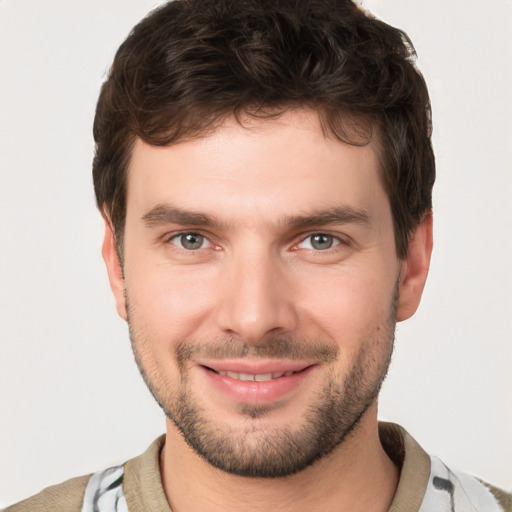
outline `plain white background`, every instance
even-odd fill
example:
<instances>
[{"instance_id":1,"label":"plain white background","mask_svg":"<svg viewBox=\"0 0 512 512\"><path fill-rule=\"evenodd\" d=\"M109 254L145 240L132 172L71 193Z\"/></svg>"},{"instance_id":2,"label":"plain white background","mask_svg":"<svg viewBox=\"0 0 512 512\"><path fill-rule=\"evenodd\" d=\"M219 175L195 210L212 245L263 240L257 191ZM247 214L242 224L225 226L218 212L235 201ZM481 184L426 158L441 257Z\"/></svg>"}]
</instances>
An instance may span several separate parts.
<instances>
[{"instance_id":1,"label":"plain white background","mask_svg":"<svg viewBox=\"0 0 512 512\"><path fill-rule=\"evenodd\" d=\"M45 0L0 0L0 507L27 496L48 485L118 463L143 451L153 438L164 430L164 419L139 377L131 353L125 324L117 318L100 255L102 224L95 208L90 173L93 145L91 129L97 93L116 49L132 26L159 1L151 0ZM435 194L435 252L423 303L415 318L398 328L396 354L381 398L381 417L402 423L428 451L441 456L448 463L508 488L512 487L512 187L512 1L369 0L363 4L387 22L407 30L419 54L418 63L429 83L433 105L438 177Z\"/></svg>"}]
</instances>

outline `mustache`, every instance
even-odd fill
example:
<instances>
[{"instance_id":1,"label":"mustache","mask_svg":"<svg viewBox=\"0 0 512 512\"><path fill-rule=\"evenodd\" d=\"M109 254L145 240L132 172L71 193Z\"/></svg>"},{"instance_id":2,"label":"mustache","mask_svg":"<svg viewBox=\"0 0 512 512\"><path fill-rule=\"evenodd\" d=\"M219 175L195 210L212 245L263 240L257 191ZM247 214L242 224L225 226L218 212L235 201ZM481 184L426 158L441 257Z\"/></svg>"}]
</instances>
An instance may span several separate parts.
<instances>
[{"instance_id":1,"label":"mustache","mask_svg":"<svg viewBox=\"0 0 512 512\"><path fill-rule=\"evenodd\" d=\"M325 363L333 362L337 358L339 350L337 346L317 340L300 340L290 337L275 337L256 344L231 337L196 342L182 341L175 348L175 355L180 367L195 357L200 357L210 359L228 359L259 358L297 360L313 360Z\"/></svg>"}]
</instances>

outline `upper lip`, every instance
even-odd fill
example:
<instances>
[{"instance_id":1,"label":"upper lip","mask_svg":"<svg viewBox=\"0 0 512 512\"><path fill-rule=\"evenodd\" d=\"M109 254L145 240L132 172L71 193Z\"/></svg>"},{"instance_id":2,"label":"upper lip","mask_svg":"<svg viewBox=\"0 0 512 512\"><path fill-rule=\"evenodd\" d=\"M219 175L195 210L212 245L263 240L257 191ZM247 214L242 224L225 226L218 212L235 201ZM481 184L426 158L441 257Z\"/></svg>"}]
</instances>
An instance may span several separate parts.
<instances>
[{"instance_id":1,"label":"upper lip","mask_svg":"<svg viewBox=\"0 0 512 512\"><path fill-rule=\"evenodd\" d=\"M211 369L217 372L224 371L254 375L266 374L283 373L291 371L296 372L301 371L316 363L310 361L278 360L249 360L223 359L221 360L196 360L197 364Z\"/></svg>"}]
</instances>

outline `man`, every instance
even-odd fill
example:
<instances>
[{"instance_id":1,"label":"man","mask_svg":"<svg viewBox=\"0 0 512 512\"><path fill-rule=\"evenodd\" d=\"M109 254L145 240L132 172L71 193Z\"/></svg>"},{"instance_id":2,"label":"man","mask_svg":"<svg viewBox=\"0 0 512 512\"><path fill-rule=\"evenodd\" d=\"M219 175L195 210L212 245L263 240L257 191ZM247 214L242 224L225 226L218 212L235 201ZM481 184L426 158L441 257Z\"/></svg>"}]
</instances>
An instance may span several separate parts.
<instances>
[{"instance_id":1,"label":"man","mask_svg":"<svg viewBox=\"0 0 512 512\"><path fill-rule=\"evenodd\" d=\"M377 423L377 397L391 358L395 323L411 317L418 306L428 270L432 245L431 191L434 179L429 100L424 81L412 63L413 47L404 34L368 16L349 1L176 1L162 7L140 23L121 47L99 98L94 130L97 147L93 170L98 205L106 223L103 253L120 316L128 322L135 357L145 381L167 416L167 433L139 457L124 464L56 486L7 510L171 510L175 512L231 510L510 510L510 496L467 475L447 469L438 458L429 457L405 431L396 425Z\"/></svg>"}]
</instances>

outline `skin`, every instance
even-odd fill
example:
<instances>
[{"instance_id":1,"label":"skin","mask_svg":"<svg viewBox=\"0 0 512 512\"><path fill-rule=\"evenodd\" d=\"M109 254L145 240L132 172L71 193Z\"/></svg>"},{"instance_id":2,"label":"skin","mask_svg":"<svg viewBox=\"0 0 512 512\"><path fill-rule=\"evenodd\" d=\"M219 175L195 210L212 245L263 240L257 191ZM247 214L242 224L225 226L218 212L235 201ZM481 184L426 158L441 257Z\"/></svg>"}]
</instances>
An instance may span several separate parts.
<instances>
[{"instance_id":1,"label":"skin","mask_svg":"<svg viewBox=\"0 0 512 512\"><path fill-rule=\"evenodd\" d=\"M119 263L107 215L103 254L120 316L129 321L133 346L139 366L158 401L168 412L176 410L181 394L200 410L201 418L212 432L240 442L232 448L254 456L271 437L288 431L294 434L308 422L308 411L333 387L346 394L350 375L357 371L361 389L377 390L392 352L394 322L410 318L418 306L428 271L432 244L432 217L428 213L412 235L406 260L397 259L390 206L379 177L379 158L376 140L363 147L350 146L323 134L317 115L309 110L292 110L273 120L246 119L242 126L229 117L213 134L160 149L137 140L129 169L123 272ZM244 510L388 510L398 482L398 472L378 441L377 399L368 395L355 427L322 458L290 476L270 479L235 475L211 465L186 443L175 423L167 418L167 439L161 458L163 486L174 512ZM283 392L272 383L236 385L205 368L238 370L249 373L266 373L272 365L284 370L294 364L307 368ZM192 250L183 246L186 232L200 245ZM286 353L272 345L272 340L287 340ZM328 241L319 250L314 240ZM310 238L320 234L328 238Z\"/></svg>"}]
</instances>

